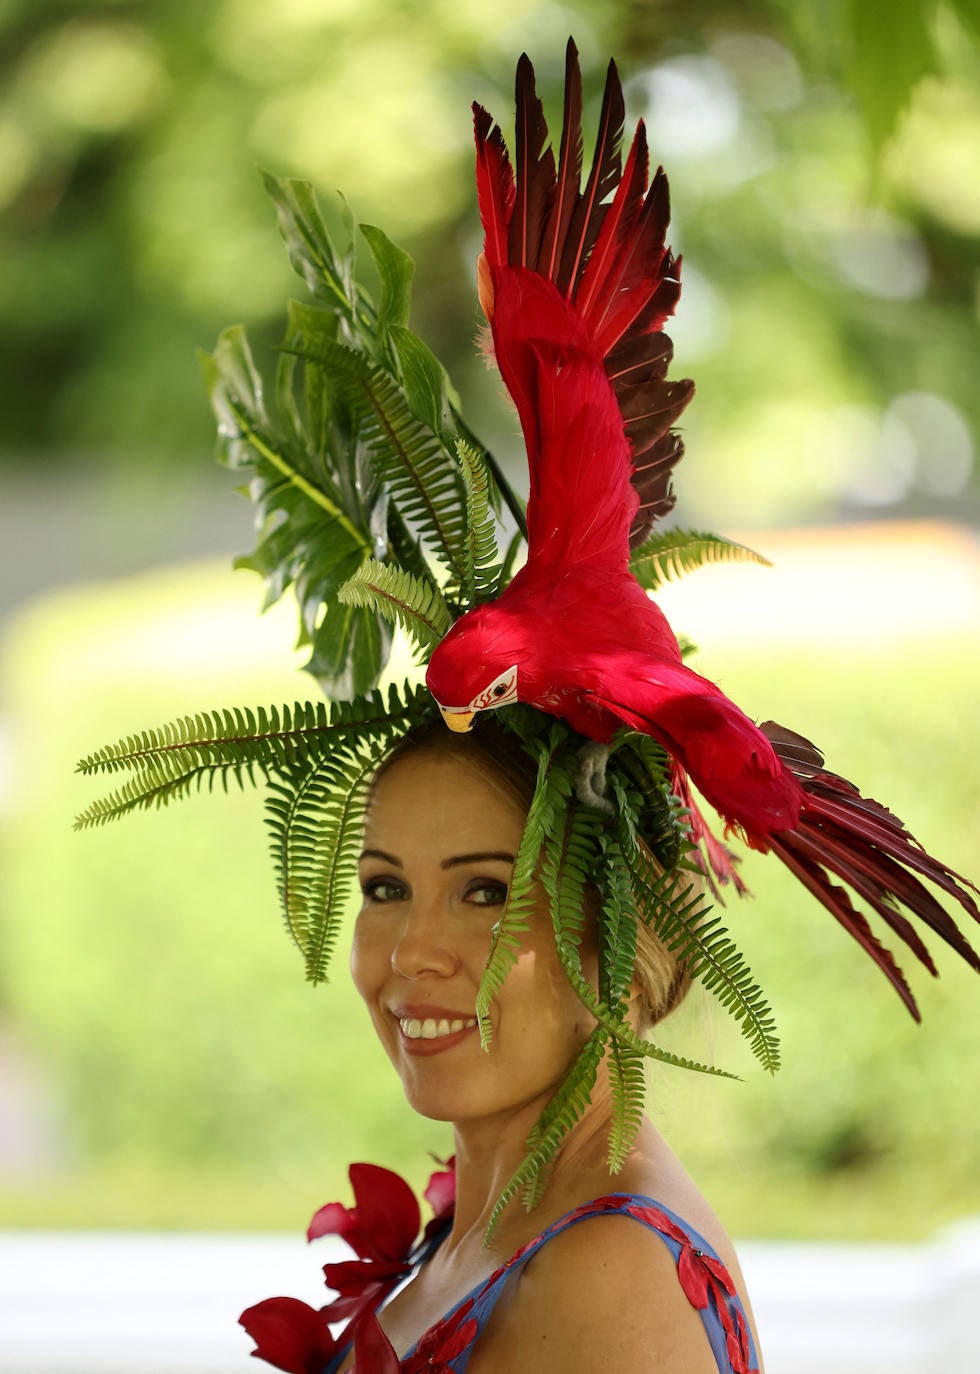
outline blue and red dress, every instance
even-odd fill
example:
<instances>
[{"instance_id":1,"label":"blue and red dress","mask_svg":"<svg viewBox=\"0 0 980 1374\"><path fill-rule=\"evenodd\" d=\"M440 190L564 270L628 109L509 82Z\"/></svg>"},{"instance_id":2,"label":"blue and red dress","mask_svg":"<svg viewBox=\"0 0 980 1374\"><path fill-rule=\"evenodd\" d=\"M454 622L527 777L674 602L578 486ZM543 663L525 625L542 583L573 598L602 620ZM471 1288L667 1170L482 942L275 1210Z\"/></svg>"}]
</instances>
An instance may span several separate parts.
<instances>
[{"instance_id":1,"label":"blue and red dress","mask_svg":"<svg viewBox=\"0 0 980 1374\"><path fill-rule=\"evenodd\" d=\"M401 1374L463 1374L472 1350L503 1292L544 1245L567 1228L597 1216L624 1215L654 1231L673 1254L682 1288L691 1304L699 1310L720 1374L756 1374L758 1359L746 1314L728 1271L712 1247L669 1208L644 1195L618 1193L599 1197L570 1211L542 1231L460 1301L445 1317L431 1327L400 1361ZM415 1271L431 1257L448 1230L448 1226L419 1254ZM334 1374L349 1353L350 1345L343 1346L330 1361L323 1374ZM642 1301L641 1295L632 1295L631 1301Z\"/></svg>"}]
</instances>

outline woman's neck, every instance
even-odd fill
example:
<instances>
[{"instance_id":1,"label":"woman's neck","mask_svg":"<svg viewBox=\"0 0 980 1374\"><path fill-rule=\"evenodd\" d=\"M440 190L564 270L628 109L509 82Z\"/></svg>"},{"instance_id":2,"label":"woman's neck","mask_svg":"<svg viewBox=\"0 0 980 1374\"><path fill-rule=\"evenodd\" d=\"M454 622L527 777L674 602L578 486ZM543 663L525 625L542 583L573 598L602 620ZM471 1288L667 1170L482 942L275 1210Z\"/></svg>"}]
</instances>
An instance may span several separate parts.
<instances>
[{"instance_id":1,"label":"woman's neck","mask_svg":"<svg viewBox=\"0 0 980 1374\"><path fill-rule=\"evenodd\" d=\"M442 1248L445 1259L476 1244L482 1248L494 1205L527 1154L527 1139L547 1099L529 1103L505 1115L454 1124L456 1151L456 1209L452 1230ZM597 1082L592 1101L565 1140L554 1161L540 1210L527 1214L518 1193L502 1214L488 1248L491 1253L508 1257L548 1221L586 1200L623 1186L616 1177L610 1175L608 1167L608 1137L613 1114L608 1094ZM646 1157L663 1143L652 1124L645 1119L635 1150Z\"/></svg>"}]
</instances>

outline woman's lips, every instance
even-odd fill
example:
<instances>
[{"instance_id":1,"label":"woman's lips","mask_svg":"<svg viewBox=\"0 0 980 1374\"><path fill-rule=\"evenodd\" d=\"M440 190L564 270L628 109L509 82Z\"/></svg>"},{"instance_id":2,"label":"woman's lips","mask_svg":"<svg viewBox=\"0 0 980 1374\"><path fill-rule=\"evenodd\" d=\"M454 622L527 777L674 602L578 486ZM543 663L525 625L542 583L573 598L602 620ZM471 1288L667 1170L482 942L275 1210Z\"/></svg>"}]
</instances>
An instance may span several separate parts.
<instances>
[{"instance_id":1,"label":"woman's lips","mask_svg":"<svg viewBox=\"0 0 980 1374\"><path fill-rule=\"evenodd\" d=\"M393 1014L398 1024L399 1043L409 1055L422 1057L440 1053L456 1046L477 1028L477 1021L474 1015L461 1015L446 1009L427 1006L423 1007L398 1008Z\"/></svg>"}]
</instances>

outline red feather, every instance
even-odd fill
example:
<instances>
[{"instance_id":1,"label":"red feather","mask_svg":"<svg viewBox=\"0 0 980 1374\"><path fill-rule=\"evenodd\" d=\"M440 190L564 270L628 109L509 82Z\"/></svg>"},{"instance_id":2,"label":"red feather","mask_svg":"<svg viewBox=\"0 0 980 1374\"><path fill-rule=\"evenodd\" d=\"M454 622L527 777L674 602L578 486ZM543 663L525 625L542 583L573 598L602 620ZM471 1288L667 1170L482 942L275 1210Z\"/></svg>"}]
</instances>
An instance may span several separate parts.
<instances>
[{"instance_id":1,"label":"red feather","mask_svg":"<svg viewBox=\"0 0 980 1374\"><path fill-rule=\"evenodd\" d=\"M672 426L692 396L693 383L666 381L672 345L659 331L679 294L679 270L664 242L670 201L661 169L648 190L646 140L640 125L622 174L618 170L624 106L615 67L610 64L593 167L580 196L581 90L574 44L569 44L562 148L557 169L543 150L548 136L526 56L518 69L518 170L516 187L500 131L476 106L477 175L489 287L483 284L497 362L519 414L527 448L530 478L527 563L495 602L476 608L459 619L431 657L426 680L439 705L461 711L480 709L494 680L516 668L517 699L561 717L582 734L605 743L624 725L655 737L671 755L681 792L691 802L693 835L717 875L740 889L728 851L711 836L687 789L686 775L748 845L777 855L879 965L915 1016L916 1004L899 968L841 884L848 884L933 973L932 958L902 909L920 919L976 969L980 959L921 879L934 883L980 921L972 885L927 853L891 813L824 768L822 757L807 740L768 722L761 730L718 687L683 665L676 639L666 619L629 572L630 546L672 505L671 474L683 450Z\"/></svg>"}]
</instances>

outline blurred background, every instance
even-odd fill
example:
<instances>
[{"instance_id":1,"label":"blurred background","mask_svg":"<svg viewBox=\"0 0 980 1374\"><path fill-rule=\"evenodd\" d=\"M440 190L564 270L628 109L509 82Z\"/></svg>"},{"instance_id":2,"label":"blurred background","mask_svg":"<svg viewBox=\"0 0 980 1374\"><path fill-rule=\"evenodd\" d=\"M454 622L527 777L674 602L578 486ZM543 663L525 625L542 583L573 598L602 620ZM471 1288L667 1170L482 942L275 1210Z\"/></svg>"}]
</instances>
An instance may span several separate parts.
<instances>
[{"instance_id":1,"label":"blurred background","mask_svg":"<svg viewBox=\"0 0 980 1374\"><path fill-rule=\"evenodd\" d=\"M378 223L417 260L413 323L451 370L474 427L525 485L515 419L475 351L477 226L468 102L478 98L510 129L514 60L527 48L557 127L565 40L573 32L582 55L591 132L609 53L619 55L630 122L642 115L673 186L672 246L685 257L674 374L696 378L676 520L748 540L778 566L696 572L664 605L703 650L699 663L756 718L774 717L814 738L835 768L890 805L952 867L977 874L980 579L976 329L980 307L980 14L973 0L693 0L592 3L342 0L105 0L100 4L4 0L0 7L0 847L0 1226L302 1230L316 1205L345 1193L350 1159L383 1161L421 1183L449 1137L404 1108L338 963L331 986L311 990L281 928L257 795L204 796L97 834L72 835L71 818L99 789L72 777L73 760L111 739L193 710L315 695L294 651L295 613L284 605L259 618L260 581L230 563L251 548L251 510L211 459L213 426L194 353L241 320L265 362L283 331L285 299L305 290L290 271L256 167L312 179L328 206L341 188L359 221ZM909 968L926 1022L917 1028L867 959L773 862L751 856L745 876L760 896L727 913L783 1029L786 1068L765 1082L719 1015L694 998L664 1033L674 1048L733 1067L746 1081L717 1083L661 1069L651 1076L652 1109L733 1232L742 1236L917 1240L980 1207L980 1061L975 976L935 950L942 980Z\"/></svg>"}]
</instances>

